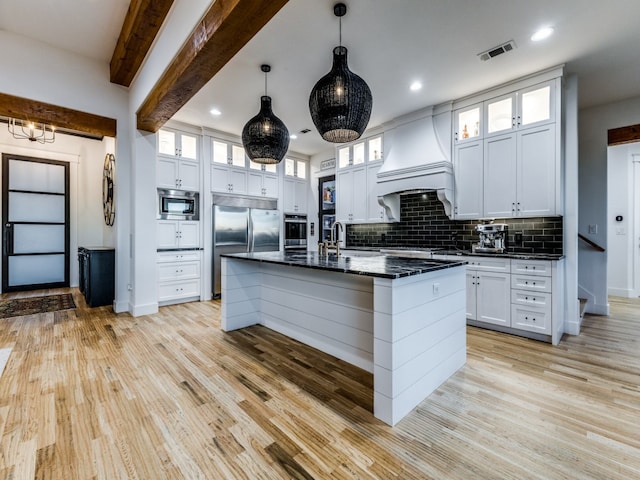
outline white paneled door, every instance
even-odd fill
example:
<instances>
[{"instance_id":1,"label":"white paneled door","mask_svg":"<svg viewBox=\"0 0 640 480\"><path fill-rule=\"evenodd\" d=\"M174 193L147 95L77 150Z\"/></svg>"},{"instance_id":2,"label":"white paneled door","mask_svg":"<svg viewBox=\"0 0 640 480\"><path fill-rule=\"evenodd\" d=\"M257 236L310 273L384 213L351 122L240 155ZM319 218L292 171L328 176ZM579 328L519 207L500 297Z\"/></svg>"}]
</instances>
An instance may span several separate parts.
<instances>
[{"instance_id":1,"label":"white paneled door","mask_svg":"<svg viewBox=\"0 0 640 480\"><path fill-rule=\"evenodd\" d=\"M3 226L2 249L2 292L69 286L69 170L68 163L3 154L2 159L2 222Z\"/></svg>"}]
</instances>

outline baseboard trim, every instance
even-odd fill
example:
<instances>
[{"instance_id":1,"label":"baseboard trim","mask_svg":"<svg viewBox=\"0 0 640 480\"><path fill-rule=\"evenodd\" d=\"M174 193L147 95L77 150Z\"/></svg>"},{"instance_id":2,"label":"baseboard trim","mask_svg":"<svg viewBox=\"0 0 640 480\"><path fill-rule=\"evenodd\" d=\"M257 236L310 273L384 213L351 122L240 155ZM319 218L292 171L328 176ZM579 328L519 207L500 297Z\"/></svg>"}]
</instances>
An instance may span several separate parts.
<instances>
[{"instance_id":1,"label":"baseboard trim","mask_svg":"<svg viewBox=\"0 0 640 480\"><path fill-rule=\"evenodd\" d=\"M136 317L140 316L153 314L158 312L158 303L156 302L143 305L133 305L129 304L129 311L132 316Z\"/></svg>"},{"instance_id":2,"label":"baseboard trim","mask_svg":"<svg viewBox=\"0 0 640 480\"><path fill-rule=\"evenodd\" d=\"M608 290L608 295L611 296L615 296L627 298L635 298L634 291L630 289L610 288Z\"/></svg>"},{"instance_id":3,"label":"baseboard trim","mask_svg":"<svg viewBox=\"0 0 640 480\"><path fill-rule=\"evenodd\" d=\"M119 313L128 312L129 310L129 302L127 301L114 301L113 304L113 309L115 313Z\"/></svg>"},{"instance_id":4,"label":"baseboard trim","mask_svg":"<svg viewBox=\"0 0 640 480\"><path fill-rule=\"evenodd\" d=\"M595 315L599 315L608 316L610 309L609 303L603 304L591 303L587 303L587 308L585 309L585 313Z\"/></svg>"}]
</instances>

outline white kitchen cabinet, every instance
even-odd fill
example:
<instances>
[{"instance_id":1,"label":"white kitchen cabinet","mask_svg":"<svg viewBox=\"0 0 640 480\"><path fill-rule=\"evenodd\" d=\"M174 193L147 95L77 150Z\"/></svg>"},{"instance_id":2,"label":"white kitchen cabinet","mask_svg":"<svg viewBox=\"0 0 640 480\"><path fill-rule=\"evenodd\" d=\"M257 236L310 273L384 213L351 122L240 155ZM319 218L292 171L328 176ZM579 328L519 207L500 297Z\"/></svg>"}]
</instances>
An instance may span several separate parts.
<instances>
[{"instance_id":1,"label":"white kitchen cabinet","mask_svg":"<svg viewBox=\"0 0 640 480\"><path fill-rule=\"evenodd\" d=\"M377 173L383 164L380 162L367 165L367 188L366 192L368 200L367 213L368 222L388 222L384 208L378 203L378 196L377 191L378 187L377 178Z\"/></svg>"},{"instance_id":2,"label":"white kitchen cabinet","mask_svg":"<svg viewBox=\"0 0 640 480\"><path fill-rule=\"evenodd\" d=\"M198 151L198 136L172 130L160 129L157 135L157 184L158 188L200 191L200 167Z\"/></svg>"},{"instance_id":3,"label":"white kitchen cabinet","mask_svg":"<svg viewBox=\"0 0 640 480\"><path fill-rule=\"evenodd\" d=\"M516 151L516 134L508 134L489 138L484 141L483 177L483 217L500 218L516 217Z\"/></svg>"},{"instance_id":4,"label":"white kitchen cabinet","mask_svg":"<svg viewBox=\"0 0 640 480\"><path fill-rule=\"evenodd\" d=\"M485 138L496 135L500 135L511 131L520 130L537 126L543 124L555 122L555 92L556 86L554 81L548 81L514 91L491 99L484 102L484 122L486 126L484 134Z\"/></svg>"},{"instance_id":5,"label":"white kitchen cabinet","mask_svg":"<svg viewBox=\"0 0 640 480\"><path fill-rule=\"evenodd\" d=\"M465 99L454 112L454 168L455 184L454 219L532 217L559 215L562 211L560 188L560 148L561 136L559 119L560 111L560 77L551 79L547 76L543 81L533 79L521 82L510 91L504 87L495 89L496 96L487 91L474 99ZM478 116L481 111L477 137L475 129L470 132L468 127Z\"/></svg>"},{"instance_id":6,"label":"white kitchen cabinet","mask_svg":"<svg viewBox=\"0 0 640 480\"><path fill-rule=\"evenodd\" d=\"M356 167L361 166L367 163L379 161L383 159L383 138L381 134L364 139L359 139L351 144L339 147L336 152L337 162L337 169L341 170L345 168Z\"/></svg>"},{"instance_id":7,"label":"white kitchen cabinet","mask_svg":"<svg viewBox=\"0 0 640 480\"><path fill-rule=\"evenodd\" d=\"M248 173L245 169L241 169L224 165L211 164L211 190L215 192L245 194L247 193L247 186L248 182L247 177Z\"/></svg>"},{"instance_id":8,"label":"white kitchen cabinet","mask_svg":"<svg viewBox=\"0 0 640 480\"><path fill-rule=\"evenodd\" d=\"M457 145L454 150L454 170L455 192L454 218L459 220L470 219L477 219L483 217L483 185L482 181L483 169L483 141L475 141Z\"/></svg>"},{"instance_id":9,"label":"white kitchen cabinet","mask_svg":"<svg viewBox=\"0 0 640 480\"><path fill-rule=\"evenodd\" d=\"M364 222L367 221L367 206L368 200L365 191L367 187L367 170L364 165L341 171L336 174L336 188L337 192L336 209L336 220L346 223Z\"/></svg>"},{"instance_id":10,"label":"white kitchen cabinet","mask_svg":"<svg viewBox=\"0 0 640 480\"><path fill-rule=\"evenodd\" d=\"M551 336L554 330L553 322L563 321L559 318L554 319L553 270L553 265L551 261L528 260L512 260L511 290L512 316L512 327L518 329ZM556 302L559 295L556 294Z\"/></svg>"},{"instance_id":11,"label":"white kitchen cabinet","mask_svg":"<svg viewBox=\"0 0 640 480\"><path fill-rule=\"evenodd\" d=\"M277 198L279 193L278 183L278 179L277 175L272 174L259 171L249 171L247 178L247 191L249 195L268 197Z\"/></svg>"},{"instance_id":12,"label":"white kitchen cabinet","mask_svg":"<svg viewBox=\"0 0 640 480\"><path fill-rule=\"evenodd\" d=\"M160 188L185 190L190 191L200 191L200 165L198 162L168 157L158 157L157 172L157 186Z\"/></svg>"},{"instance_id":13,"label":"white kitchen cabinet","mask_svg":"<svg viewBox=\"0 0 640 480\"><path fill-rule=\"evenodd\" d=\"M164 305L188 301L199 300L201 293L201 252L197 250L190 250L188 251L166 252L158 252L156 265L157 271L158 299L160 305Z\"/></svg>"},{"instance_id":14,"label":"white kitchen cabinet","mask_svg":"<svg viewBox=\"0 0 640 480\"><path fill-rule=\"evenodd\" d=\"M286 213L291 213L306 214L308 209L308 182L305 180L301 180L294 178L289 178L285 177L284 181L283 202L283 211Z\"/></svg>"},{"instance_id":15,"label":"white kitchen cabinet","mask_svg":"<svg viewBox=\"0 0 640 480\"><path fill-rule=\"evenodd\" d=\"M211 191L216 192L242 194L248 193L248 180L247 159L243 146L217 139L212 139L211 185Z\"/></svg>"},{"instance_id":16,"label":"white kitchen cabinet","mask_svg":"<svg viewBox=\"0 0 640 480\"><path fill-rule=\"evenodd\" d=\"M307 161L293 158L284 158L284 165L283 210L286 213L301 214L306 214L308 209L309 183L308 175L309 165Z\"/></svg>"},{"instance_id":17,"label":"white kitchen cabinet","mask_svg":"<svg viewBox=\"0 0 640 480\"><path fill-rule=\"evenodd\" d=\"M187 248L199 248L200 244L200 225L198 221L164 220L157 220L157 249Z\"/></svg>"},{"instance_id":18,"label":"white kitchen cabinet","mask_svg":"<svg viewBox=\"0 0 640 480\"><path fill-rule=\"evenodd\" d=\"M484 181L484 217L502 218L524 216L530 217L556 215L556 169L555 124L537 127L502 136L491 137L485 140L484 165L483 177Z\"/></svg>"},{"instance_id":19,"label":"white kitchen cabinet","mask_svg":"<svg viewBox=\"0 0 640 480\"><path fill-rule=\"evenodd\" d=\"M249 195L278 198L279 193L278 170L278 164L259 164L249 160L249 169L247 179L247 190Z\"/></svg>"},{"instance_id":20,"label":"white kitchen cabinet","mask_svg":"<svg viewBox=\"0 0 640 480\"><path fill-rule=\"evenodd\" d=\"M496 325L509 326L511 314L511 300L510 296L511 282L509 273L510 267L509 259L502 258L466 257L469 262L467 266L467 319Z\"/></svg>"},{"instance_id":21,"label":"white kitchen cabinet","mask_svg":"<svg viewBox=\"0 0 640 480\"><path fill-rule=\"evenodd\" d=\"M336 187L337 196L336 205L336 219L344 223L382 222L387 221L384 210L377 203L377 172L382 165L383 153L383 135L377 135L364 139L360 139L350 144L337 148Z\"/></svg>"},{"instance_id":22,"label":"white kitchen cabinet","mask_svg":"<svg viewBox=\"0 0 640 480\"><path fill-rule=\"evenodd\" d=\"M476 141L483 138L483 114L482 116L483 106L481 102L480 103L454 111L454 142L458 144L472 141Z\"/></svg>"},{"instance_id":23,"label":"white kitchen cabinet","mask_svg":"<svg viewBox=\"0 0 640 480\"><path fill-rule=\"evenodd\" d=\"M198 152L198 136L170 129L159 129L157 136L157 151L158 155L172 157L176 157L187 160L198 161L199 157Z\"/></svg>"},{"instance_id":24,"label":"white kitchen cabinet","mask_svg":"<svg viewBox=\"0 0 640 480\"><path fill-rule=\"evenodd\" d=\"M517 184L517 216L536 217L560 214L560 207L557 203L556 198L559 182L559 159L557 155L556 124L548 124L523 131L518 133L518 159L516 180Z\"/></svg>"}]
</instances>

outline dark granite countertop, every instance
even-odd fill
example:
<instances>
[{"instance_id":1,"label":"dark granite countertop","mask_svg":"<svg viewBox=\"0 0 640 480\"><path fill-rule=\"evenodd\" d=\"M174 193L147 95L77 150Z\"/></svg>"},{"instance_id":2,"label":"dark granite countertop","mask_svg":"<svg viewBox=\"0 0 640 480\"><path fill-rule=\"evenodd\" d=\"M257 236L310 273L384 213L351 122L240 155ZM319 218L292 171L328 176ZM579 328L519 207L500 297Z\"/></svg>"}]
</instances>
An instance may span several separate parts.
<instances>
[{"instance_id":1,"label":"dark granite countertop","mask_svg":"<svg viewBox=\"0 0 640 480\"><path fill-rule=\"evenodd\" d=\"M448 255L473 256L474 257L494 257L518 259L529 260L559 260L565 257L561 254L539 253L509 252L501 253L479 252L473 252L466 250L441 250L433 253L435 254Z\"/></svg>"},{"instance_id":2,"label":"dark granite countertop","mask_svg":"<svg viewBox=\"0 0 640 480\"><path fill-rule=\"evenodd\" d=\"M495 257L519 259L530 260L559 260L564 258L564 254L538 253L519 252L511 251L503 253L477 252L473 252L469 250L442 248L416 247L398 246L399 247L389 246L382 247L348 247L344 250L351 251L373 251L377 252L394 251L403 251L401 250L420 252L430 252L436 255L453 255L479 257Z\"/></svg>"},{"instance_id":3,"label":"dark granite countertop","mask_svg":"<svg viewBox=\"0 0 640 480\"><path fill-rule=\"evenodd\" d=\"M329 254L328 256L321 256L314 252L288 252L268 252L229 254L221 255L225 257L234 258L299 267L325 270L392 279L422 274L467 264L462 259L461 262L441 260L407 258L382 255L368 256L354 256Z\"/></svg>"}]
</instances>

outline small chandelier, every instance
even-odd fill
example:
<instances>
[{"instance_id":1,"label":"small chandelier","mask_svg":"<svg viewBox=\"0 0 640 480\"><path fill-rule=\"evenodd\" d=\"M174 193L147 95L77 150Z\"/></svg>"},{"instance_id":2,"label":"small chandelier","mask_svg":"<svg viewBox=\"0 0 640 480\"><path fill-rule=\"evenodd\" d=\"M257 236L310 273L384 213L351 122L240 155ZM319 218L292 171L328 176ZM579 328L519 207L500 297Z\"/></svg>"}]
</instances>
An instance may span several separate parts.
<instances>
[{"instance_id":1,"label":"small chandelier","mask_svg":"<svg viewBox=\"0 0 640 480\"><path fill-rule=\"evenodd\" d=\"M336 3L334 7L334 13L340 20L340 46L333 48L333 65L331 71L320 79L312 89L309 100L309 106L312 119L322 138L327 141L335 143L344 143L358 139L366 128L370 118L372 107L372 97L371 90L363 79L349 70L347 63L347 49L342 46L341 33L341 17L346 14L347 8L344 3Z\"/></svg>"},{"instance_id":2,"label":"small chandelier","mask_svg":"<svg viewBox=\"0 0 640 480\"><path fill-rule=\"evenodd\" d=\"M277 164L283 159L288 149L290 139L288 130L282 121L272 112L271 101L271 97L267 96L267 74L271 68L269 65L262 65L261 69L265 74L265 95L261 97L261 107L259 113L254 117L250 119L244 127L242 133L242 142L248 156L253 162L261 164Z\"/></svg>"},{"instance_id":3,"label":"small chandelier","mask_svg":"<svg viewBox=\"0 0 640 480\"><path fill-rule=\"evenodd\" d=\"M47 127L44 123L39 123L29 122L27 123L21 120L19 128L16 124L16 119L12 118L9 118L8 123L8 130L15 139L27 139L32 142L36 142L44 144L49 143L53 143L55 140L55 127L51 126Z\"/></svg>"}]
</instances>

